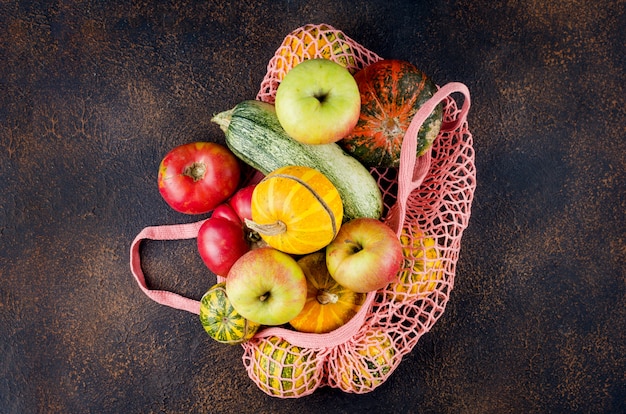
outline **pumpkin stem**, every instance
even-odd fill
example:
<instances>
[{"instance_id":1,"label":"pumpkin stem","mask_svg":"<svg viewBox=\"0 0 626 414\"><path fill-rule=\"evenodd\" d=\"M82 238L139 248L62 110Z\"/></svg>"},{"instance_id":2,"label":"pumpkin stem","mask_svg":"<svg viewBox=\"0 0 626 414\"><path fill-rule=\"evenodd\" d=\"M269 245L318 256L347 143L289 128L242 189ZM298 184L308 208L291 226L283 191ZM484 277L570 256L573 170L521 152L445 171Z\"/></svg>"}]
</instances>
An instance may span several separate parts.
<instances>
[{"instance_id":1,"label":"pumpkin stem","mask_svg":"<svg viewBox=\"0 0 626 414\"><path fill-rule=\"evenodd\" d=\"M273 223L264 224L260 224L253 221L249 219L245 218L245 225L250 229L258 233L263 236L274 236L282 234L286 232L287 228L286 224L279 220Z\"/></svg>"},{"instance_id":2,"label":"pumpkin stem","mask_svg":"<svg viewBox=\"0 0 626 414\"><path fill-rule=\"evenodd\" d=\"M322 305L330 304L334 304L338 302L339 297L337 294L331 293L324 290L319 290L316 298L318 302Z\"/></svg>"},{"instance_id":3,"label":"pumpkin stem","mask_svg":"<svg viewBox=\"0 0 626 414\"><path fill-rule=\"evenodd\" d=\"M207 168L206 164L201 162L194 162L185 168L182 175L192 178L194 182L196 182L204 177L206 172Z\"/></svg>"}]
</instances>

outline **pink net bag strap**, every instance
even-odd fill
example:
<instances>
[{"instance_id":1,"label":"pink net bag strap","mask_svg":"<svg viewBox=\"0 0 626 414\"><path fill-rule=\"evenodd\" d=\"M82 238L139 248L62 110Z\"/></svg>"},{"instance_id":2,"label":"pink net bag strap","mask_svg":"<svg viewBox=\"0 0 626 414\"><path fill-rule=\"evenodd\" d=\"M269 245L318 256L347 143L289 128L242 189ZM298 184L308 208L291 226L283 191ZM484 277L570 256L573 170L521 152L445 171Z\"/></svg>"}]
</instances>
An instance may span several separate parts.
<instances>
[{"instance_id":1,"label":"pink net bag strap","mask_svg":"<svg viewBox=\"0 0 626 414\"><path fill-rule=\"evenodd\" d=\"M398 179L397 202L393 205L384 221L400 236L406 216L406 205L412 191L418 188L430 170L431 159L432 155L430 151L420 157L415 157L417 146L417 140L412 138L417 136L419 130L426 119L441 102L447 99L454 93L461 93L464 97L463 105L455 121L445 122L441 128L441 132L457 130L466 120L467 114L470 108L470 94L466 85L458 82L451 82L440 88L418 111L414 116L406 132L402 145Z\"/></svg>"},{"instance_id":2,"label":"pink net bag strap","mask_svg":"<svg viewBox=\"0 0 626 414\"><path fill-rule=\"evenodd\" d=\"M200 313L200 302L169 291L149 289L141 266L140 245L143 240L179 240L196 238L199 230L205 220L201 220L193 223L169 225L151 226L144 228L135 238L131 244L130 251L130 263L131 271L136 281L141 289L146 295L157 303L196 314Z\"/></svg>"}]
</instances>

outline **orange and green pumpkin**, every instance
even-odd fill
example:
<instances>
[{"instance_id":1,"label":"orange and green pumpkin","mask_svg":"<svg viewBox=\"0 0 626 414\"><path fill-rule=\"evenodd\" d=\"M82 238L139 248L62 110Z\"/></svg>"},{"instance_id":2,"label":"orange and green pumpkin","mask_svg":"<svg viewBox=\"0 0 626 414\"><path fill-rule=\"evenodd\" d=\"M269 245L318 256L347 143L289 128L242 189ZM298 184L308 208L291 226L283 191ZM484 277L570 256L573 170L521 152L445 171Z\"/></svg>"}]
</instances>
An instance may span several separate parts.
<instances>
[{"instance_id":1,"label":"orange and green pumpkin","mask_svg":"<svg viewBox=\"0 0 626 414\"><path fill-rule=\"evenodd\" d=\"M334 239L341 225L343 217L343 205L341 197L336 188L326 176L314 168L302 166L285 166L273 171L257 184L252 195L251 207L253 219L245 221L250 229L257 231L268 245L285 253L303 255L322 249Z\"/></svg>"},{"instance_id":2,"label":"orange and green pumpkin","mask_svg":"<svg viewBox=\"0 0 626 414\"><path fill-rule=\"evenodd\" d=\"M201 297L199 317L202 325L207 333L214 339L219 342L227 344L239 344L245 342L254 336L260 327L259 324L246 319L234 309L226 294L225 283L221 282L214 285Z\"/></svg>"},{"instance_id":3,"label":"orange and green pumpkin","mask_svg":"<svg viewBox=\"0 0 626 414\"><path fill-rule=\"evenodd\" d=\"M339 142L343 149L368 167L395 167L399 166L402 143L405 134L416 112L437 91L437 87L429 77L410 63L402 60L386 59L367 66L355 74L361 97L361 114L356 126L350 134ZM416 157L422 155L430 148L440 129L443 117L443 108L440 103L425 121L418 132Z\"/></svg>"},{"instance_id":4,"label":"orange and green pumpkin","mask_svg":"<svg viewBox=\"0 0 626 414\"><path fill-rule=\"evenodd\" d=\"M307 255L299 259L298 263L303 270L307 281L307 298L303 309L298 316L289 322L292 327L301 332L314 333L324 333L329 332L345 324L358 312L366 297L366 293L356 293L340 285L332 278L327 269L324 251Z\"/></svg>"}]
</instances>

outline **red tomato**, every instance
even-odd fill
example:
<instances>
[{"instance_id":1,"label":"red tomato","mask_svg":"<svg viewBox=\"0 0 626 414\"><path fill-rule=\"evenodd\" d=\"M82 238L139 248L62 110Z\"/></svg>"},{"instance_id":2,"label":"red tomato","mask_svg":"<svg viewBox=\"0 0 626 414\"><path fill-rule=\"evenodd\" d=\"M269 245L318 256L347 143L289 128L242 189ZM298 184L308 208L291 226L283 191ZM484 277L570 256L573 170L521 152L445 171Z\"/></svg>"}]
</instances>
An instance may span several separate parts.
<instances>
[{"instance_id":1,"label":"red tomato","mask_svg":"<svg viewBox=\"0 0 626 414\"><path fill-rule=\"evenodd\" d=\"M217 218L221 218L235 223L239 225L243 222L242 221L236 211L232 208L230 204L224 203L216 207L213 211L211 218L213 219Z\"/></svg>"},{"instance_id":2,"label":"red tomato","mask_svg":"<svg viewBox=\"0 0 626 414\"><path fill-rule=\"evenodd\" d=\"M217 275L225 277L232 266L241 256L250 250L250 246L246 238L246 234L242 225L224 218L209 218L201 227L198 234L198 248L202 259L208 268Z\"/></svg>"},{"instance_id":3,"label":"red tomato","mask_svg":"<svg viewBox=\"0 0 626 414\"><path fill-rule=\"evenodd\" d=\"M231 198L228 203L233 209L237 214L241 220L247 219L252 220L251 207L251 203L252 195L255 185L250 185L237 191Z\"/></svg>"},{"instance_id":4,"label":"red tomato","mask_svg":"<svg viewBox=\"0 0 626 414\"><path fill-rule=\"evenodd\" d=\"M179 146L171 150L163 159L159 167L158 178L158 188L165 201L176 211L187 214L203 214L209 212L233 194L238 186L241 174L239 161L227 147L216 143L206 142L194 142Z\"/></svg>"},{"instance_id":5,"label":"red tomato","mask_svg":"<svg viewBox=\"0 0 626 414\"><path fill-rule=\"evenodd\" d=\"M208 268L215 274L226 277L233 264L244 254L250 250L256 241L255 234L246 227L244 219L251 218L251 195L255 185L238 190L229 201L216 207L210 218L203 223L199 230L197 240L198 248L201 258Z\"/></svg>"}]
</instances>

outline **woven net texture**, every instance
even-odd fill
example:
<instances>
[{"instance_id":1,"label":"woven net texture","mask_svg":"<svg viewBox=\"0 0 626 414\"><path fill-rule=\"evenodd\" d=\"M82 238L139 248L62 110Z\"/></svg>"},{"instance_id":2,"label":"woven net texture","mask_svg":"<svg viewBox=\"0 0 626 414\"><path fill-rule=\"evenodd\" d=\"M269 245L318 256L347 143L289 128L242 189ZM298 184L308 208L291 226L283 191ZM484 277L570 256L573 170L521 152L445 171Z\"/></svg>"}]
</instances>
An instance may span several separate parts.
<instances>
[{"instance_id":1,"label":"woven net texture","mask_svg":"<svg viewBox=\"0 0 626 414\"><path fill-rule=\"evenodd\" d=\"M281 398L293 398L310 394L322 386L334 387L350 393L365 393L374 390L390 376L406 354L412 350L422 335L430 330L443 313L453 287L462 234L468 223L476 181L472 137L465 119L454 100L447 96L442 102L444 109L443 127L432 147L432 152L415 161L413 177L422 176L401 195L398 187L407 187L398 169L370 169L384 196L385 220L398 234L403 246L404 264L397 281L378 291L369 293L360 311L345 325L327 334L309 334L278 327L266 328L243 345L243 362L250 377L264 393ZM299 28L288 34L271 60L257 96L258 100L273 103L277 87L287 71L305 59L322 57L336 61L354 72L382 58L331 26L310 24Z\"/></svg>"}]
</instances>

